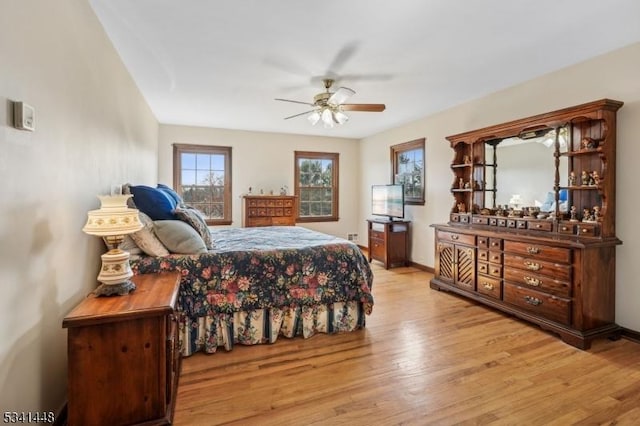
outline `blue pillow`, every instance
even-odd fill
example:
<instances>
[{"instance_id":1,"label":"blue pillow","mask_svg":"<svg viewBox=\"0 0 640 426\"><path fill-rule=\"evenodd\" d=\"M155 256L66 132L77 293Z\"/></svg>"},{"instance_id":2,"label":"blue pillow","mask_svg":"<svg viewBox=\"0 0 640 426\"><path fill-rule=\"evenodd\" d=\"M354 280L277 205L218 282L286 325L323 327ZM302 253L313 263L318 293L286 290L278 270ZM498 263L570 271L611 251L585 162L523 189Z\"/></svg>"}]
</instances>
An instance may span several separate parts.
<instances>
[{"instance_id":1,"label":"blue pillow","mask_svg":"<svg viewBox=\"0 0 640 426\"><path fill-rule=\"evenodd\" d=\"M159 189L141 185L131 186L130 190L133 195L133 201L138 209L149 216L153 220L176 220L177 218L173 212L177 205L175 200Z\"/></svg>"},{"instance_id":2,"label":"blue pillow","mask_svg":"<svg viewBox=\"0 0 640 426\"><path fill-rule=\"evenodd\" d=\"M180 207L184 205L184 202L180 195L175 191L171 188L166 185L162 184L158 184L156 188L160 190L163 192L172 199L173 199L177 206Z\"/></svg>"}]
</instances>

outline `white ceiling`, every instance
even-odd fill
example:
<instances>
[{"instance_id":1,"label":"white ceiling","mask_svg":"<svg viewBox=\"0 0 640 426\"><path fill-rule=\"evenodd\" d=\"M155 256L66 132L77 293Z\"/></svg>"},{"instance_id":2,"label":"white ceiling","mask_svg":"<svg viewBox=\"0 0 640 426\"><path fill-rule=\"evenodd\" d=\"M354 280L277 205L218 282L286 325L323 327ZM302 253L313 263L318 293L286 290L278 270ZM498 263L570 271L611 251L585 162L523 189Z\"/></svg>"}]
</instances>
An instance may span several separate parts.
<instances>
[{"instance_id":1,"label":"white ceiling","mask_svg":"<svg viewBox=\"0 0 640 426\"><path fill-rule=\"evenodd\" d=\"M92 7L160 123L262 131L360 138L394 127L635 42L640 41L640 1L636 0L381 0L179 0L90 0ZM282 97L311 103L313 96L323 90L321 79L326 76L337 78L336 87L345 86L357 91L349 103L386 103L387 109L383 113L349 112L350 122L330 130L318 124L313 128L303 116L286 121L282 118L310 109L303 105L273 100Z\"/></svg>"}]
</instances>

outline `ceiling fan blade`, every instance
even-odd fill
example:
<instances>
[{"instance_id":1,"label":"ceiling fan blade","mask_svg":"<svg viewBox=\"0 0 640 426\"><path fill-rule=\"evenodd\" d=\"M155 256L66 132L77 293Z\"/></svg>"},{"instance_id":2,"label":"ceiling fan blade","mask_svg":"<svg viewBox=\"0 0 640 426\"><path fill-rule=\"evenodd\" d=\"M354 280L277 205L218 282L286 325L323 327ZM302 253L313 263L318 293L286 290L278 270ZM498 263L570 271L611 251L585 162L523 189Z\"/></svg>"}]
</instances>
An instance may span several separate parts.
<instances>
[{"instance_id":1,"label":"ceiling fan blade","mask_svg":"<svg viewBox=\"0 0 640 426\"><path fill-rule=\"evenodd\" d=\"M344 111L351 111L372 112L380 112L384 111L386 107L385 104L342 104L340 108Z\"/></svg>"},{"instance_id":2,"label":"ceiling fan blade","mask_svg":"<svg viewBox=\"0 0 640 426\"><path fill-rule=\"evenodd\" d=\"M294 103L306 105L313 106L315 105L312 103L300 101L285 99L279 98L275 98L276 101L281 101Z\"/></svg>"},{"instance_id":3,"label":"ceiling fan blade","mask_svg":"<svg viewBox=\"0 0 640 426\"><path fill-rule=\"evenodd\" d=\"M343 104L346 100L355 94L355 90L354 92L351 88L341 87L335 91L327 101L327 103L334 105L339 105Z\"/></svg>"},{"instance_id":4,"label":"ceiling fan blade","mask_svg":"<svg viewBox=\"0 0 640 426\"><path fill-rule=\"evenodd\" d=\"M290 116L283 118L286 120L300 116L311 113L312 112L316 110L310 110L305 112L300 113Z\"/></svg>"}]
</instances>

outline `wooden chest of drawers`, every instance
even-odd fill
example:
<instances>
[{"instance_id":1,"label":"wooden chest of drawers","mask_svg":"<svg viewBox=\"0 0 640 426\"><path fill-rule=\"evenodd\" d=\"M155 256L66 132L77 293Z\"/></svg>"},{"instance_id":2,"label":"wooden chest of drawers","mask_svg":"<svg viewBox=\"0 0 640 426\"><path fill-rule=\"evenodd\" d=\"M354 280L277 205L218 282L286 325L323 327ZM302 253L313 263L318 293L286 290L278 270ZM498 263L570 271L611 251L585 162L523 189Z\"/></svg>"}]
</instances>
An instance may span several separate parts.
<instances>
[{"instance_id":1,"label":"wooden chest of drawers","mask_svg":"<svg viewBox=\"0 0 640 426\"><path fill-rule=\"evenodd\" d=\"M297 197L285 195L265 195L253 196L245 195L243 198L243 227L249 227L272 226L294 226L296 221L297 213Z\"/></svg>"}]
</instances>

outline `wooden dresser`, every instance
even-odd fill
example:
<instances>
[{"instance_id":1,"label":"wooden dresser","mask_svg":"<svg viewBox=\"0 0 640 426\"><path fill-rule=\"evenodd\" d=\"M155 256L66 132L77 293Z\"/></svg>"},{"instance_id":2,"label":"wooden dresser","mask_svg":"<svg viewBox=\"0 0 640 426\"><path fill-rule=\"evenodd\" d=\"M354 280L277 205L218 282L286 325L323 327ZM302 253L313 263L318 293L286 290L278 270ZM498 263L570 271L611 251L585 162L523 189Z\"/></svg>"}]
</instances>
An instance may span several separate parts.
<instances>
[{"instance_id":1,"label":"wooden dresser","mask_svg":"<svg viewBox=\"0 0 640 426\"><path fill-rule=\"evenodd\" d=\"M566 342L579 348L588 349L593 339L603 337L618 338L621 330L615 323L615 274L616 246L622 243L615 234L616 116L622 102L605 99L448 137L454 152L451 191L454 200L448 224L435 224L435 272L430 284L434 289L451 291L524 319L556 333ZM534 200L542 200L548 194L549 206L534 204Z\"/></svg>"},{"instance_id":2,"label":"wooden dresser","mask_svg":"<svg viewBox=\"0 0 640 426\"><path fill-rule=\"evenodd\" d=\"M180 363L176 317L174 313L180 279L179 273L134 275L136 290L124 296L98 297L91 295L86 298L63 319L63 327L68 328L68 426L132 424L158 425L171 424L175 405Z\"/></svg>"},{"instance_id":3,"label":"wooden dresser","mask_svg":"<svg viewBox=\"0 0 640 426\"><path fill-rule=\"evenodd\" d=\"M287 195L245 195L243 198L243 226L248 227L271 226L294 226L296 222L297 208L297 196Z\"/></svg>"}]
</instances>

